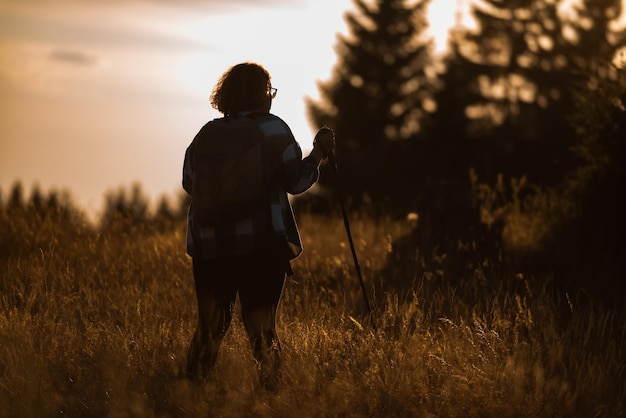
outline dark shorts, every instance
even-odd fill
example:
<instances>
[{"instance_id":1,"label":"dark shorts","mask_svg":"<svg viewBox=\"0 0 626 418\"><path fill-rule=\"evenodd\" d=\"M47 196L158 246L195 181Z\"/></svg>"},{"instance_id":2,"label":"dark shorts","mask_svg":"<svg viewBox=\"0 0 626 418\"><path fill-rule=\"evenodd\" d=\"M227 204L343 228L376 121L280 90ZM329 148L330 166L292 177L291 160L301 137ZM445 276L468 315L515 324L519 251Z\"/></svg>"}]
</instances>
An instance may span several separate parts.
<instances>
[{"instance_id":1,"label":"dark shorts","mask_svg":"<svg viewBox=\"0 0 626 418\"><path fill-rule=\"evenodd\" d=\"M260 252L256 253L211 259L193 259L193 267L196 290L199 304L206 303L206 298L217 300L223 303L234 302L238 293L242 309L249 312L258 309L262 309L277 306L281 295L285 277L289 269L289 265L284 256L275 252Z\"/></svg>"}]
</instances>

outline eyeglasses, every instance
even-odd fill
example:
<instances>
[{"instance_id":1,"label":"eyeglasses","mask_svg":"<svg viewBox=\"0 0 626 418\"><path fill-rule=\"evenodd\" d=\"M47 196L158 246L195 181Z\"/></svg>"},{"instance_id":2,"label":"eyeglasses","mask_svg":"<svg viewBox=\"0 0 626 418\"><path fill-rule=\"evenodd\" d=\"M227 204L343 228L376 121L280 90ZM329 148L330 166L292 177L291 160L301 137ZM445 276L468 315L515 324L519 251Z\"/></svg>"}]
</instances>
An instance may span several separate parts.
<instances>
[{"instance_id":1,"label":"eyeglasses","mask_svg":"<svg viewBox=\"0 0 626 418\"><path fill-rule=\"evenodd\" d=\"M268 97L274 99L276 97L277 93L277 89L273 87L270 87L267 93Z\"/></svg>"}]
</instances>

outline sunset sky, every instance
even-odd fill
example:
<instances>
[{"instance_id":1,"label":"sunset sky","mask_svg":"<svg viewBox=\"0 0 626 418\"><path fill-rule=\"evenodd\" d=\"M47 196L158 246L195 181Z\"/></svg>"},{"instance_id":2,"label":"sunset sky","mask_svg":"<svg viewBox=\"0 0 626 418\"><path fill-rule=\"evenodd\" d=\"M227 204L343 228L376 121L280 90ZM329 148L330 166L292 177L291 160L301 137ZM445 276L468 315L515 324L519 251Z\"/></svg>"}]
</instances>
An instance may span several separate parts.
<instances>
[{"instance_id":1,"label":"sunset sky","mask_svg":"<svg viewBox=\"0 0 626 418\"><path fill-rule=\"evenodd\" d=\"M271 111L286 120L305 151L309 149L315 130L306 119L305 97L318 97L316 83L328 79L336 62L337 33L347 33L343 14L354 6L350 0L187 0L172 2L153 0L115 0L104 2L92 0L0 0L0 185L4 198L15 181L20 180L28 194L35 183L45 191L52 189L69 191L75 203L93 215L100 209L105 192L140 183L147 195L154 199L164 194L173 195L180 191L181 167L185 149L201 126L208 120L220 115L209 106L208 98L215 81L229 66L244 61L255 61L267 67L279 92ZM433 0L429 9L430 29L439 51L444 48L448 28L454 23L456 6L469 4L469 0Z\"/></svg>"},{"instance_id":2,"label":"sunset sky","mask_svg":"<svg viewBox=\"0 0 626 418\"><path fill-rule=\"evenodd\" d=\"M328 79L337 57L334 50L337 32L347 33L343 13L353 6L350 0L229 0L166 2L153 0L99 2L84 0L44 0L22 1L0 0L0 186L5 197L16 180L21 180L27 194L35 183L45 191L52 189L69 191L75 203L93 213L100 209L105 191L139 182L148 196L154 198L179 192L182 159L186 147L200 127L209 119L219 115L209 106L208 97L217 78L231 65L244 61L257 61L268 69L278 90L272 111L286 120L304 149L310 148L314 131L306 119L304 97L317 97L316 81ZM450 0L434 0L431 12L437 37L443 46L446 30L455 19Z\"/></svg>"}]
</instances>

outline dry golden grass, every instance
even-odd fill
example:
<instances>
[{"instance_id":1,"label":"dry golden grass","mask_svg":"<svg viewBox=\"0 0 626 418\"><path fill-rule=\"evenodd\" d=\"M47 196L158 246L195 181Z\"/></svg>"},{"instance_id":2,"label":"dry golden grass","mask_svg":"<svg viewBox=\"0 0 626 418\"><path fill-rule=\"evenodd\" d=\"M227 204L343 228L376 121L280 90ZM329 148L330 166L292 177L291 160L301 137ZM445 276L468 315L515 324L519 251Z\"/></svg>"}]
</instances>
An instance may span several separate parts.
<instances>
[{"instance_id":1,"label":"dry golden grass","mask_svg":"<svg viewBox=\"0 0 626 418\"><path fill-rule=\"evenodd\" d=\"M279 329L284 349L284 365L278 394L267 393L257 387L255 367L243 328L237 317L224 341L212 383L196 387L181 377L187 348L195 323L195 300L189 259L184 252L184 226L180 223L160 230L128 227L113 232L99 231L67 218L4 210L0 217L0 417L198 417L408 417L624 416L625 412L625 310L607 311L573 303L565 322L551 293L540 286L502 286L495 292L474 292L480 303L470 304L444 281L417 288L412 297L401 301L393 294L379 297L374 330L363 316L362 301L341 219L298 216L306 253L294 263L295 278L288 281L280 310ZM353 215L353 235L369 289L379 280L393 239L409 230L409 222L373 221L364 216Z\"/></svg>"}]
</instances>

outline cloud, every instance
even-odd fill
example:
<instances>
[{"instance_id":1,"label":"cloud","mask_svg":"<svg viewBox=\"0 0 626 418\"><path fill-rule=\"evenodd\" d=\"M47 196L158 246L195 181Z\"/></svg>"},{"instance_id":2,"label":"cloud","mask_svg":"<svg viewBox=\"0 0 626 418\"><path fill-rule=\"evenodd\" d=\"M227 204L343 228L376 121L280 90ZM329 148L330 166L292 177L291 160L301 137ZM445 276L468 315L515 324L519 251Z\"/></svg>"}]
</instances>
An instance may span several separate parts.
<instances>
[{"instance_id":1,"label":"cloud","mask_svg":"<svg viewBox=\"0 0 626 418\"><path fill-rule=\"evenodd\" d=\"M58 49L51 52L50 57L51 60L79 66L88 66L96 63L97 59L93 56L83 52L75 50L65 49Z\"/></svg>"},{"instance_id":2,"label":"cloud","mask_svg":"<svg viewBox=\"0 0 626 418\"><path fill-rule=\"evenodd\" d=\"M159 13L154 14L154 8L149 4L158 4L158 2L133 2L123 3L113 2L108 4L86 1L82 2L68 1L56 3L44 0L23 3L17 2L8 2L0 0L0 35L6 39L17 39L61 45L78 45L95 47L120 46L124 48L194 50L209 48L208 43L195 39L189 39L167 31L169 6L163 5ZM147 11L146 16L142 15L141 11Z\"/></svg>"}]
</instances>

